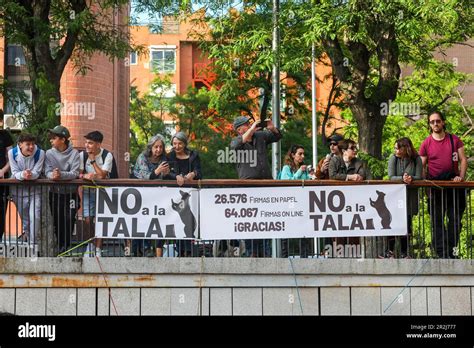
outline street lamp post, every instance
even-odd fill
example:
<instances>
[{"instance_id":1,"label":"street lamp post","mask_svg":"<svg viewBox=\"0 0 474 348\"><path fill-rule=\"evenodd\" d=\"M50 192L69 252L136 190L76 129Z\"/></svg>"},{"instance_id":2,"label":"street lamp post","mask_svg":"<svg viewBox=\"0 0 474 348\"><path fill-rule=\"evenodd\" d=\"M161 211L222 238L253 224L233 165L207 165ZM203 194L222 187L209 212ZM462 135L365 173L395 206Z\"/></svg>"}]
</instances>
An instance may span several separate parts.
<instances>
[{"instance_id":1,"label":"street lamp post","mask_svg":"<svg viewBox=\"0 0 474 348\"><path fill-rule=\"evenodd\" d=\"M276 128L280 128L280 78L279 55L280 32L279 31L279 0L273 0L273 32L272 49L274 61L273 60L272 79L272 120ZM280 168L280 142L276 142L272 144L272 174L275 179ZM272 256L273 258L277 257L277 239L272 239Z\"/></svg>"}]
</instances>

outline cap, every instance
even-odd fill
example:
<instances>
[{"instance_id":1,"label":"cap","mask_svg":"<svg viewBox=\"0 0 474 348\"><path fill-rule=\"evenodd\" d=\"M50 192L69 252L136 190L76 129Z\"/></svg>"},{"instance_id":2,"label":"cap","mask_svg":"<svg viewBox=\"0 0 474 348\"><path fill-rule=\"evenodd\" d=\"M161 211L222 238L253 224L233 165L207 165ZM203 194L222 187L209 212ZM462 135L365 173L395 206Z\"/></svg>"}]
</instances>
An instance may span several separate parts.
<instances>
[{"instance_id":1,"label":"cap","mask_svg":"<svg viewBox=\"0 0 474 348\"><path fill-rule=\"evenodd\" d=\"M67 139L70 138L70 134L69 130L66 127L59 125L50 130L49 128L49 132L59 136Z\"/></svg>"},{"instance_id":2,"label":"cap","mask_svg":"<svg viewBox=\"0 0 474 348\"><path fill-rule=\"evenodd\" d=\"M234 120L233 125L234 130L248 122L249 122L250 118L251 117L243 116L239 116Z\"/></svg>"},{"instance_id":3,"label":"cap","mask_svg":"<svg viewBox=\"0 0 474 348\"><path fill-rule=\"evenodd\" d=\"M344 139L341 135L337 134L335 134L333 135L328 138L330 144L331 141L332 142L338 142Z\"/></svg>"}]
</instances>

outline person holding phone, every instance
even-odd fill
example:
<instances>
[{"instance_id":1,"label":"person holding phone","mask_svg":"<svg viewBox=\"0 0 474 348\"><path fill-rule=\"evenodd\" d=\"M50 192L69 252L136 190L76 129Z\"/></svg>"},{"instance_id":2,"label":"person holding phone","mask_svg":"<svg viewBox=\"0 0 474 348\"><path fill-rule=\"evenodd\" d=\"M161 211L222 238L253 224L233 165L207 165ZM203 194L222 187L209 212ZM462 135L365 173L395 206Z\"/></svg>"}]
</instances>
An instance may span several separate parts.
<instances>
[{"instance_id":1,"label":"person holding phone","mask_svg":"<svg viewBox=\"0 0 474 348\"><path fill-rule=\"evenodd\" d=\"M308 180L310 179L307 166L304 164L305 152L304 147L300 145L295 144L290 147L284 159L285 164L282 169L280 177L281 180ZM306 258L310 252L310 239L307 238L299 239L300 257ZM281 239L281 257L289 257L289 239Z\"/></svg>"},{"instance_id":2,"label":"person holding phone","mask_svg":"<svg viewBox=\"0 0 474 348\"><path fill-rule=\"evenodd\" d=\"M165 139L161 134L157 134L150 139L147 144L145 149L137 158L133 171L135 178L149 180L156 180L171 179L169 162L165 152Z\"/></svg>"},{"instance_id":3,"label":"person holding phone","mask_svg":"<svg viewBox=\"0 0 474 348\"><path fill-rule=\"evenodd\" d=\"M305 153L304 147L300 145L292 145L289 150L284 160L285 164L282 169L280 178L283 180L310 180L309 175L307 169L307 165L304 164Z\"/></svg>"},{"instance_id":4,"label":"person holding phone","mask_svg":"<svg viewBox=\"0 0 474 348\"><path fill-rule=\"evenodd\" d=\"M148 180L162 180L173 179L170 175L170 165L165 150L165 139L161 134L157 134L149 140L144 151L137 158L133 171L134 178ZM148 251L152 250L151 241L149 240L134 240L132 244L132 251L134 255L147 254ZM158 240L155 249L155 255L158 257L162 257L163 253L163 240Z\"/></svg>"},{"instance_id":5,"label":"person holding phone","mask_svg":"<svg viewBox=\"0 0 474 348\"><path fill-rule=\"evenodd\" d=\"M330 153L328 154L318 162L315 175L317 179L321 180L325 180L329 179L329 163L331 158L335 156L340 156L341 152L339 148L339 142L343 140L342 136L338 134L335 134L328 138L329 142L329 147Z\"/></svg>"},{"instance_id":6,"label":"person holding phone","mask_svg":"<svg viewBox=\"0 0 474 348\"><path fill-rule=\"evenodd\" d=\"M262 130L257 121L250 124L251 117L245 116L239 116L234 120L233 125L234 130L237 134L237 137L233 138L230 145L231 150L238 152L242 152L248 156L240 156L246 158L256 158L256 161L248 161L237 163L237 170L239 179L273 179L269 164L267 148L270 144L280 141L282 137L280 130L276 127L271 120L267 120L266 128ZM255 257L259 256L267 257L271 256L270 240L245 240L246 256L250 256Z\"/></svg>"}]
</instances>

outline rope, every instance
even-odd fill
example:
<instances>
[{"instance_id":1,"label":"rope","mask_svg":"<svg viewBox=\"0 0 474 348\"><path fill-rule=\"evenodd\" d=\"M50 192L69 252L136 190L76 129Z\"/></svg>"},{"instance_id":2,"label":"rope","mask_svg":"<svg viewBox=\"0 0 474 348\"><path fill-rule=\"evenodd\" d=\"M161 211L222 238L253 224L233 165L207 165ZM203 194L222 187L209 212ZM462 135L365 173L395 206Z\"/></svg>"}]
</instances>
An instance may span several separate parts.
<instances>
[{"instance_id":1,"label":"rope","mask_svg":"<svg viewBox=\"0 0 474 348\"><path fill-rule=\"evenodd\" d=\"M116 315L118 316L118 312L112 294L111 289L107 281L107 279L104 271L103 270L101 263L98 256L96 254L95 258L98 264L105 283L109 293L109 297L111 301ZM104 186L99 186L94 180L94 179L89 180L94 184L94 186L88 185L83 185L83 188L104 189L108 187ZM94 237L89 240L96 239L95 235ZM83 242L81 245L84 244Z\"/></svg>"},{"instance_id":2,"label":"rope","mask_svg":"<svg viewBox=\"0 0 474 348\"><path fill-rule=\"evenodd\" d=\"M422 270L426 264L430 259L425 259L425 260L421 266L417 271L415 274L403 288L395 297L389 305L384 309L384 313L390 309L390 308L396 300L411 283L417 276Z\"/></svg>"},{"instance_id":3,"label":"rope","mask_svg":"<svg viewBox=\"0 0 474 348\"><path fill-rule=\"evenodd\" d=\"M299 305L300 305L301 315L303 315L303 308L300 295L299 289L297 281L296 274L294 270L294 269L291 257L288 258L288 259L290 263L292 270L294 278L296 288L298 297Z\"/></svg>"},{"instance_id":4,"label":"rope","mask_svg":"<svg viewBox=\"0 0 474 348\"><path fill-rule=\"evenodd\" d=\"M58 257L61 257L78 248L87 243L88 243L96 238L95 236L91 238L85 241L84 241L78 245L72 248L67 250L62 253L58 254ZM88 252L83 253L85 254Z\"/></svg>"},{"instance_id":5,"label":"rope","mask_svg":"<svg viewBox=\"0 0 474 348\"><path fill-rule=\"evenodd\" d=\"M98 256L95 257L97 261L103 277L107 288L108 288L109 292L109 296L111 300L115 313L118 317L118 312L116 308L115 303L112 296L111 289L108 284L107 280Z\"/></svg>"}]
</instances>

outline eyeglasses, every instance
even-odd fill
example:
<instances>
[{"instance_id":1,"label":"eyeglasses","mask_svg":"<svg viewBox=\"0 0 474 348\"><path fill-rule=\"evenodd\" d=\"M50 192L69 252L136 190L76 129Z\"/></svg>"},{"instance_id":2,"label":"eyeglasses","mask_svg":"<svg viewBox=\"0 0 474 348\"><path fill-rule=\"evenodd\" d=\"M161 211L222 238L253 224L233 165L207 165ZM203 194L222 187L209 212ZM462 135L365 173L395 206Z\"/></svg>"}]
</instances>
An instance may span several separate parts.
<instances>
[{"instance_id":1,"label":"eyeglasses","mask_svg":"<svg viewBox=\"0 0 474 348\"><path fill-rule=\"evenodd\" d=\"M328 145L332 146L336 146L339 144L336 142L332 142Z\"/></svg>"},{"instance_id":2,"label":"eyeglasses","mask_svg":"<svg viewBox=\"0 0 474 348\"><path fill-rule=\"evenodd\" d=\"M441 124L442 122L442 120L438 119L433 120L429 121L430 124L439 124L437 123Z\"/></svg>"},{"instance_id":3,"label":"eyeglasses","mask_svg":"<svg viewBox=\"0 0 474 348\"><path fill-rule=\"evenodd\" d=\"M358 151L357 147L356 146L352 146L348 148L352 150L354 151Z\"/></svg>"}]
</instances>

